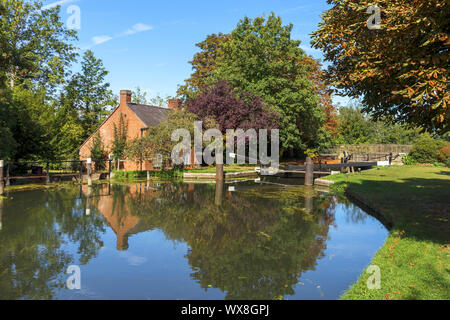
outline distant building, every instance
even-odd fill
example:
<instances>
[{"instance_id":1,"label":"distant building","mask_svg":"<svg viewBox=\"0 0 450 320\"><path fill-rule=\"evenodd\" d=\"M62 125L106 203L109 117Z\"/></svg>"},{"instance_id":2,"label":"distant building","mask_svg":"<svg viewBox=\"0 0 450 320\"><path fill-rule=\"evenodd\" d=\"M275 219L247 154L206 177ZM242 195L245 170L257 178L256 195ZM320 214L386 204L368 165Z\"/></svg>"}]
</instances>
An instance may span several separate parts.
<instances>
[{"instance_id":1,"label":"distant building","mask_svg":"<svg viewBox=\"0 0 450 320\"><path fill-rule=\"evenodd\" d=\"M128 128L127 133L127 141L142 137L151 126L156 126L166 119L171 111L181 109L181 100L177 99L173 99L169 100L169 109L154 106L137 104L131 102L132 92L128 90L120 90L120 104L92 135L82 144L79 150L80 160L85 160L91 156L91 148L94 137L99 133L102 141L103 146L108 154L110 155L114 139L114 125L118 128L121 114ZM131 161L121 163L121 169L129 171L141 169L141 164L135 161ZM146 161L142 163L142 170L153 170L155 167L153 162Z\"/></svg>"}]
</instances>

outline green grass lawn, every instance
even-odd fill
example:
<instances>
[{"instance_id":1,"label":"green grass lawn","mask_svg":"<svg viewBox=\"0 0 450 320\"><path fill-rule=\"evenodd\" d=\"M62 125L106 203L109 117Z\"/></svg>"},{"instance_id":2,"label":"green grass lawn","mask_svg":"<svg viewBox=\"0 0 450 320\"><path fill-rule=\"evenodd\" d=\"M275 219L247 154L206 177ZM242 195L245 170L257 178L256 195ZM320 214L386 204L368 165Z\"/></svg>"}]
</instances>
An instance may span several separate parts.
<instances>
[{"instance_id":1,"label":"green grass lawn","mask_svg":"<svg viewBox=\"0 0 450 320\"><path fill-rule=\"evenodd\" d=\"M390 225L390 234L385 244L375 256L371 264L379 266L381 270L381 290L369 290L366 283L370 275L363 272L358 282L351 287L341 298L345 300L354 299L387 299L391 300L406 299L450 299L450 271L449 262L450 246L450 169L420 166L405 166L370 170L360 173L350 174L348 179L344 173L326 178L337 182L332 188L341 193L345 190L357 195L365 203L381 214Z\"/></svg>"}]
</instances>

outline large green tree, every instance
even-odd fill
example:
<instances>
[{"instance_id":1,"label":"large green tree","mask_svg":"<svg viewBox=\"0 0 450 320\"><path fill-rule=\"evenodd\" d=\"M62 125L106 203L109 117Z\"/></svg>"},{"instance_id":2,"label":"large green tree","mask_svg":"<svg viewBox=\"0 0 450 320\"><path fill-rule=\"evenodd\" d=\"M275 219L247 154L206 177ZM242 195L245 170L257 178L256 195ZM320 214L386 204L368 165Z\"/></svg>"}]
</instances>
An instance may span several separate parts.
<instances>
[{"instance_id":1,"label":"large green tree","mask_svg":"<svg viewBox=\"0 0 450 320\"><path fill-rule=\"evenodd\" d=\"M327 71L329 81L342 94L355 98L362 97L365 111L370 112L375 119L386 117L395 122L409 123L440 132L450 131L449 55L450 39L448 34L450 18L450 3L446 0L376 0L369 4L378 6L381 10L381 27L377 29L369 29L366 23L371 15L367 13L369 2L350 0L327 0L332 7L323 16L318 30L313 33L313 47L323 50L326 61L332 62Z\"/></svg>"},{"instance_id":2,"label":"large green tree","mask_svg":"<svg viewBox=\"0 0 450 320\"><path fill-rule=\"evenodd\" d=\"M303 149L317 144L324 129L325 116L310 76L312 66L301 62L308 57L300 47L300 41L291 40L292 24L283 25L281 18L276 16L272 13L267 18L259 17L252 19L247 17L241 20L232 33L232 41L224 43L222 47L223 53L219 57L212 76L213 80L225 80L231 83L235 88L252 93L260 97L283 117L280 123L280 138L281 146L284 150Z\"/></svg>"},{"instance_id":3,"label":"large green tree","mask_svg":"<svg viewBox=\"0 0 450 320\"><path fill-rule=\"evenodd\" d=\"M231 41L231 35L219 33L208 35L207 38L203 41L195 45L202 50L195 54L193 60L189 62L192 66L193 72L189 78L185 82L185 84L178 88L177 94L185 99L192 99L198 96L198 94L207 89L208 85L207 84L208 79L212 74L216 66L218 57L223 54L222 45L227 42Z\"/></svg>"},{"instance_id":4,"label":"large green tree","mask_svg":"<svg viewBox=\"0 0 450 320\"><path fill-rule=\"evenodd\" d=\"M35 1L7 0L0 0L0 131L2 142L0 148L0 157L13 160L40 158L53 158L50 141L54 135L54 111L49 102L56 88L63 83L68 73L68 67L74 60L76 56L75 49L71 42L76 39L75 31L66 29L59 16L59 7L41 11L41 3Z\"/></svg>"},{"instance_id":5,"label":"large green tree","mask_svg":"<svg viewBox=\"0 0 450 320\"><path fill-rule=\"evenodd\" d=\"M0 37L8 40L8 49L11 53L7 74L9 85L12 88L29 80L43 84L48 88L61 83L66 75L67 69L76 57L75 48L70 42L77 39L75 31L67 29L59 16L60 6L45 10L41 10L42 4L37 1L9 0L0 0L0 4L5 8L0 20Z\"/></svg>"},{"instance_id":6,"label":"large green tree","mask_svg":"<svg viewBox=\"0 0 450 320\"><path fill-rule=\"evenodd\" d=\"M66 87L68 103L72 106L72 108L78 111L83 129L83 138L85 139L89 137L105 119L109 115L111 107L117 105L117 99L110 89L110 84L105 80L108 73L101 60L95 57L93 52L89 50L84 53L81 63L81 71L74 75Z\"/></svg>"}]
</instances>

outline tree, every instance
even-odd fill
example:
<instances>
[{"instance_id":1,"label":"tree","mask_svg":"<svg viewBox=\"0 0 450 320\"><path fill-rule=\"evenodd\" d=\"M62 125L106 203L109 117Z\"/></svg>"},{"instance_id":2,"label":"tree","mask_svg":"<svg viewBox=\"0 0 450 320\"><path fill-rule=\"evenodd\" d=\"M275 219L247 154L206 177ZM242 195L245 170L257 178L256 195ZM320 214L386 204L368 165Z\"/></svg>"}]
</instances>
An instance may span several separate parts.
<instances>
[{"instance_id":1,"label":"tree","mask_svg":"<svg viewBox=\"0 0 450 320\"><path fill-rule=\"evenodd\" d=\"M149 105L166 108L168 104L168 100L172 98L170 96L162 97L158 94L156 96L152 97L148 97L148 92L144 91L138 86L133 92L132 97L132 103L148 105Z\"/></svg>"},{"instance_id":2,"label":"tree","mask_svg":"<svg viewBox=\"0 0 450 320\"><path fill-rule=\"evenodd\" d=\"M81 124L83 128L83 139L87 139L105 119L110 113L110 107L117 104L117 99L109 88L110 84L105 79L109 72L104 68L103 63L100 59L95 58L94 53L89 50L84 53L81 63L81 72L74 75L66 87L68 103L80 113Z\"/></svg>"},{"instance_id":3,"label":"tree","mask_svg":"<svg viewBox=\"0 0 450 320\"><path fill-rule=\"evenodd\" d=\"M185 81L186 83L178 89L177 94L186 99L193 99L205 89L207 89L207 80L211 75L216 66L218 57L223 54L222 47L223 44L231 41L231 35L219 33L220 34L214 34L208 35L204 41L203 41L195 45L201 49L201 51L195 54L193 60L189 62L192 66L194 73Z\"/></svg>"},{"instance_id":4,"label":"tree","mask_svg":"<svg viewBox=\"0 0 450 320\"><path fill-rule=\"evenodd\" d=\"M324 14L318 30L313 33L312 45L324 52L325 59L331 63L327 72L328 81L342 94L355 98L361 97L364 105L364 110L370 113L374 119L386 118L392 122L413 124L436 132L446 132L450 130L450 112L449 70L448 66L450 39L448 34L450 17L450 3L445 0L400 0L396 1L384 0L374 1L382 9L382 27L377 30L369 30L366 25L368 3L350 0L328 0L333 7Z\"/></svg>"},{"instance_id":5,"label":"tree","mask_svg":"<svg viewBox=\"0 0 450 320\"><path fill-rule=\"evenodd\" d=\"M41 158L49 158L53 157L50 140L54 137L54 110L48 102L56 86L64 82L68 67L76 56L74 48L70 41L76 39L75 32L65 28L59 16L59 8L41 11L41 4L35 1L0 0L0 121L2 144L0 152L3 157L13 160Z\"/></svg>"},{"instance_id":6,"label":"tree","mask_svg":"<svg viewBox=\"0 0 450 320\"><path fill-rule=\"evenodd\" d=\"M138 86L134 92L133 90L132 97L132 103L147 105L149 104L149 100L147 98L147 92L144 91Z\"/></svg>"},{"instance_id":7,"label":"tree","mask_svg":"<svg viewBox=\"0 0 450 320\"><path fill-rule=\"evenodd\" d=\"M63 82L67 68L76 57L75 48L70 42L77 39L75 31L67 29L59 16L60 6L46 10L41 10L41 4L36 1L10 0L0 0L0 3L4 9L0 21L0 37L8 39L8 50L11 54L7 75L10 89L29 80L39 83L50 88Z\"/></svg>"},{"instance_id":8,"label":"tree","mask_svg":"<svg viewBox=\"0 0 450 320\"><path fill-rule=\"evenodd\" d=\"M114 122L114 136L112 148L111 150L114 156L114 159L118 161L124 158L126 150L127 144L128 123L125 119L122 113L120 115L118 127ZM116 168L119 168L119 164L118 167Z\"/></svg>"},{"instance_id":9,"label":"tree","mask_svg":"<svg viewBox=\"0 0 450 320\"><path fill-rule=\"evenodd\" d=\"M155 158L158 154L163 156L163 158L167 159L171 158L172 151L179 142L174 142L171 140L173 131L180 129L185 129L189 131L193 141L194 136L194 122L198 120L198 117L194 114L183 110L179 110L170 113L167 119L156 126L150 127L144 136L144 137L132 140L127 145L126 155L128 159L134 159L138 160ZM204 129L217 128L218 126L212 118L206 118L203 124Z\"/></svg>"},{"instance_id":10,"label":"tree","mask_svg":"<svg viewBox=\"0 0 450 320\"><path fill-rule=\"evenodd\" d=\"M300 47L300 41L291 40L292 24L283 26L281 19L272 13L268 18L258 17L253 20L247 17L241 20L232 33L232 41L222 44L223 54L219 56L216 67L213 72L211 81L224 80L229 81L234 87L261 97L266 104L273 107L281 114L280 133L281 146L284 150L305 149L310 146L315 146L319 141L325 119L323 110L319 103L319 98L314 91L314 85L309 79L311 67L300 62L308 57Z\"/></svg>"},{"instance_id":11,"label":"tree","mask_svg":"<svg viewBox=\"0 0 450 320\"><path fill-rule=\"evenodd\" d=\"M93 161L95 161L95 169L98 171L104 170L106 166L105 162L107 158L107 156L106 152L102 143L102 139L100 133L101 132L99 132L94 135L90 149L90 156Z\"/></svg>"},{"instance_id":12,"label":"tree","mask_svg":"<svg viewBox=\"0 0 450 320\"><path fill-rule=\"evenodd\" d=\"M369 144L374 139L375 133L372 129L373 127L369 120L367 116L362 113L359 107L348 106L350 107L341 107L339 110L339 135L336 141L336 144Z\"/></svg>"},{"instance_id":13,"label":"tree","mask_svg":"<svg viewBox=\"0 0 450 320\"><path fill-rule=\"evenodd\" d=\"M220 81L208 89L207 89L196 98L188 102L187 110L197 115L200 119L204 121L209 118L213 118L224 135L227 129L241 129L245 130L252 129L275 129L279 120L279 115L269 107L265 106L261 98L257 97L250 93L244 92L238 98L231 84L224 81Z\"/></svg>"},{"instance_id":14,"label":"tree","mask_svg":"<svg viewBox=\"0 0 450 320\"><path fill-rule=\"evenodd\" d=\"M338 128L339 134L334 140L335 145L346 144L414 144L416 140L420 137L421 128L410 128L397 124L393 125L383 119L376 121L371 121L370 117L367 113L363 112L362 108L360 104L352 104L347 107L340 107L338 119L339 124Z\"/></svg>"}]
</instances>

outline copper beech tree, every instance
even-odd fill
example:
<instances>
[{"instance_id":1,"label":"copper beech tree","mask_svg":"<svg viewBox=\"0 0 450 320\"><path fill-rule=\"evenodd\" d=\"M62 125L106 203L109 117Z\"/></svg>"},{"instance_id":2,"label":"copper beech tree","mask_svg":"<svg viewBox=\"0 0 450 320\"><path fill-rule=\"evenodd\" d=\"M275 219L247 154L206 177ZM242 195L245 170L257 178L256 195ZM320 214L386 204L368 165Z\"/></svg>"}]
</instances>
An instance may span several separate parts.
<instances>
[{"instance_id":1,"label":"copper beech tree","mask_svg":"<svg viewBox=\"0 0 450 320\"><path fill-rule=\"evenodd\" d=\"M450 114L448 106L450 102L449 85L449 52L450 40L448 35L450 16L450 2L446 0L379 0L370 2L350 0L328 0L331 7L323 16L318 30L313 33L312 46L324 52L325 60L332 62L327 71L327 80L341 94L354 98L361 98L365 108L376 120L387 116L391 121L413 124L440 133L449 132ZM368 28L368 8L372 5L379 6L381 13L381 24L379 28Z\"/></svg>"}]
</instances>

